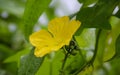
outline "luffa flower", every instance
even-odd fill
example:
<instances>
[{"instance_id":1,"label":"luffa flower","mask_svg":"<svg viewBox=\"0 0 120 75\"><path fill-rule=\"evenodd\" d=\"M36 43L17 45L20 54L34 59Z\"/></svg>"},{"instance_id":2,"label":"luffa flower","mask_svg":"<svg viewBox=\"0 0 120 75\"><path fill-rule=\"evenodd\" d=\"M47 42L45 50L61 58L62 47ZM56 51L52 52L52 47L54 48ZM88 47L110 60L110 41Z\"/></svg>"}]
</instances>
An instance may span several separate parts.
<instances>
[{"instance_id":1,"label":"luffa flower","mask_svg":"<svg viewBox=\"0 0 120 75\"><path fill-rule=\"evenodd\" d=\"M80 26L81 23L79 21L73 20L69 20L69 17L65 16L64 17L58 18L56 18L50 21L48 25L48 31L43 29L36 32L30 35L30 41L33 46L35 46L35 51L34 53L36 57L41 57L49 53L54 51L58 51L59 49L65 45L69 45L69 43L72 38L72 37L77 30Z\"/></svg>"}]
</instances>

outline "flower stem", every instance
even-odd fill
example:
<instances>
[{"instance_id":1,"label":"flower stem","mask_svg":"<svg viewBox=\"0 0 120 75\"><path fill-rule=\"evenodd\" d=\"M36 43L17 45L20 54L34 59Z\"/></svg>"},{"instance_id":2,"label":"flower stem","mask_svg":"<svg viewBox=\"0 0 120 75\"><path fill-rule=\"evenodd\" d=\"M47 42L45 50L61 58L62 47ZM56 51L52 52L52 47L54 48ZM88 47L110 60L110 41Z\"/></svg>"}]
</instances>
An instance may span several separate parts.
<instances>
[{"instance_id":1,"label":"flower stem","mask_svg":"<svg viewBox=\"0 0 120 75\"><path fill-rule=\"evenodd\" d=\"M69 53L68 52L65 56L61 69L63 70L67 59Z\"/></svg>"},{"instance_id":2,"label":"flower stem","mask_svg":"<svg viewBox=\"0 0 120 75\"><path fill-rule=\"evenodd\" d=\"M58 75L64 75L64 70L65 64L67 60L69 53L68 51L66 54L65 52L65 55L62 65L60 72L60 74ZM64 47L64 49L65 49L65 48Z\"/></svg>"},{"instance_id":3,"label":"flower stem","mask_svg":"<svg viewBox=\"0 0 120 75\"><path fill-rule=\"evenodd\" d=\"M50 60L50 75L52 75L52 70L53 70L52 66L52 62Z\"/></svg>"}]
</instances>

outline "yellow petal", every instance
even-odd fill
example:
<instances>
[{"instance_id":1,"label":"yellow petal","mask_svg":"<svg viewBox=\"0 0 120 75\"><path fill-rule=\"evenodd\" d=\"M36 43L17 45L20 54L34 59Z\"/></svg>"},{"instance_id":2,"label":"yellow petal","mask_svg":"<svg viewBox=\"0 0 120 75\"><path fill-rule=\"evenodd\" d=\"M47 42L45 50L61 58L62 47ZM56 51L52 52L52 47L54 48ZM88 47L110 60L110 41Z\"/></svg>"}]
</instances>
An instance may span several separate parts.
<instances>
[{"instance_id":1,"label":"yellow petal","mask_svg":"<svg viewBox=\"0 0 120 75\"><path fill-rule=\"evenodd\" d=\"M65 16L61 18L52 19L54 20L50 21L50 23L48 25L48 29L53 35L53 37L57 40L55 41L61 42L62 40L62 43L65 43L63 44L68 45L70 41L72 38L72 37L77 30L80 26L81 23L79 21L73 20L69 21L69 17Z\"/></svg>"},{"instance_id":2,"label":"yellow petal","mask_svg":"<svg viewBox=\"0 0 120 75\"><path fill-rule=\"evenodd\" d=\"M63 45L64 44L58 44L58 42L56 42L52 36L48 31L44 30L40 30L40 31L33 33L30 37L30 41L32 45L36 47L35 52L34 53L36 57L41 57L53 51L56 51L60 49Z\"/></svg>"},{"instance_id":3,"label":"yellow petal","mask_svg":"<svg viewBox=\"0 0 120 75\"><path fill-rule=\"evenodd\" d=\"M36 47L37 46L41 47L49 45L52 45L54 42L55 44L55 42L51 35L48 31L44 30L40 30L40 31L33 33L30 37L30 41L32 45Z\"/></svg>"},{"instance_id":4,"label":"yellow petal","mask_svg":"<svg viewBox=\"0 0 120 75\"><path fill-rule=\"evenodd\" d=\"M66 39L66 44L69 44L69 42L72 38L72 37L79 27L80 27L81 23L80 21L72 20L67 24L69 25L66 25L65 29L67 30L66 33L65 32L63 37L65 41Z\"/></svg>"},{"instance_id":5,"label":"yellow petal","mask_svg":"<svg viewBox=\"0 0 120 75\"><path fill-rule=\"evenodd\" d=\"M52 51L48 48L44 47L45 48L39 48L41 49L37 48L35 50L34 55L37 57L42 57L51 52Z\"/></svg>"},{"instance_id":6,"label":"yellow petal","mask_svg":"<svg viewBox=\"0 0 120 75\"><path fill-rule=\"evenodd\" d=\"M45 55L50 53L54 51L58 51L63 45L64 44L58 44L60 45L47 46L40 47L36 47L35 50L34 55L37 57L43 57Z\"/></svg>"},{"instance_id":7,"label":"yellow petal","mask_svg":"<svg viewBox=\"0 0 120 75\"><path fill-rule=\"evenodd\" d=\"M64 28L64 25L67 25L64 23L68 23L69 22L69 18L66 16L65 16L61 18L56 18L50 21L48 25L48 30L52 33L54 37L58 38L62 36L62 34L60 34L66 31Z\"/></svg>"}]
</instances>

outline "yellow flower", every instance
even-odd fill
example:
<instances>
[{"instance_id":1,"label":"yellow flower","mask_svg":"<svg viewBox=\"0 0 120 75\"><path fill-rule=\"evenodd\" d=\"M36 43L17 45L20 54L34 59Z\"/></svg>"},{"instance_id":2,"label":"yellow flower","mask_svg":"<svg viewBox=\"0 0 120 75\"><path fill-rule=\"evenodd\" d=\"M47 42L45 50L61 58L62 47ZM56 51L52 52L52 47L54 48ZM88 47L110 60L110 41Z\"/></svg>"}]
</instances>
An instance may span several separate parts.
<instances>
[{"instance_id":1,"label":"yellow flower","mask_svg":"<svg viewBox=\"0 0 120 75\"><path fill-rule=\"evenodd\" d=\"M35 51L34 53L36 57L42 57L47 54L51 52L59 50L59 49L65 45L69 45L69 43L72 38L72 37L77 30L80 26L81 23L79 21L73 20L69 20L69 17L65 16L64 17L58 18L56 18L50 21L48 25L48 31L43 29L38 31L38 32L33 33L30 37L30 41L33 46L35 46Z\"/></svg>"}]
</instances>

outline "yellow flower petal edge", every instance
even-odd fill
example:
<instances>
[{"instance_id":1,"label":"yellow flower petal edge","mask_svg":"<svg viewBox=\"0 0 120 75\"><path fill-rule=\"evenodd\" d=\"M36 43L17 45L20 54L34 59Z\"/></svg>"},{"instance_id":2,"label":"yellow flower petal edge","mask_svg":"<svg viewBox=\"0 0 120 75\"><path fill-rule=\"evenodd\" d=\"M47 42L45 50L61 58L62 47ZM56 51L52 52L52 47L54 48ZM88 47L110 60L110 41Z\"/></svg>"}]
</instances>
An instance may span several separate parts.
<instances>
[{"instance_id":1,"label":"yellow flower petal edge","mask_svg":"<svg viewBox=\"0 0 120 75\"><path fill-rule=\"evenodd\" d=\"M34 53L36 57L41 57L45 56L45 55L50 53L54 51L58 51L59 49L65 45L69 45L69 43L72 38L72 37L79 27L80 27L81 23L80 21L73 20L69 20L69 17L67 16L63 16L65 17L57 18L56 18L50 21L48 25L48 32L47 30L43 30L43 29L36 32L32 34L31 33L29 40L30 38L30 42L34 47L35 45L35 51Z\"/></svg>"}]
</instances>

